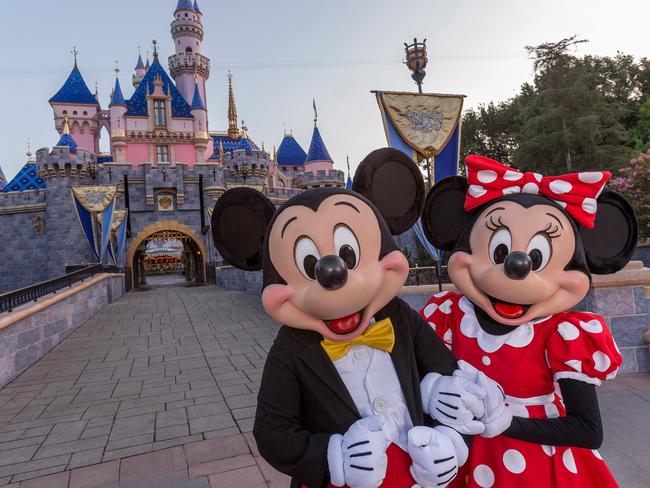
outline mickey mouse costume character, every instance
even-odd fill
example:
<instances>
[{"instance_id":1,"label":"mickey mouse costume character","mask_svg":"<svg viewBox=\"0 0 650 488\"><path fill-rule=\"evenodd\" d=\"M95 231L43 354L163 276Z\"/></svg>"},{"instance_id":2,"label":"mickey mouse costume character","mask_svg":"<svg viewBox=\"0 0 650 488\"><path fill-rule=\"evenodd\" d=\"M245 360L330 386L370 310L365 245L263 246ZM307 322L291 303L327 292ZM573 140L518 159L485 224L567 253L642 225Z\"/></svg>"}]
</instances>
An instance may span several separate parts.
<instances>
[{"instance_id":1,"label":"mickey mouse costume character","mask_svg":"<svg viewBox=\"0 0 650 488\"><path fill-rule=\"evenodd\" d=\"M603 170L550 177L521 172L484 157L468 156L466 162L468 178L451 177L437 183L427 196L422 222L428 239L440 249L450 252L448 267L450 278L460 293L443 292L433 296L420 312L460 361L462 372L455 374L466 379L489 377L497 381L505 391L508 408L514 416L511 425L498 437L504 426L485 417L486 430L471 446L469 460L450 487L607 487L618 486L596 449L601 445L603 433L595 389L602 381L614 377L623 359L602 316L570 310L588 294L592 273L607 274L620 270L630 261L638 236L638 227L632 208L619 194L602 190L611 175ZM431 412L439 421L451 422L438 412Z\"/></svg>"},{"instance_id":2,"label":"mickey mouse costume character","mask_svg":"<svg viewBox=\"0 0 650 488\"><path fill-rule=\"evenodd\" d=\"M383 148L370 154L357 169L352 191L340 188L314 188L293 197L278 209L261 193L245 187L228 190L216 203L212 219L215 246L230 264L245 270L263 270L262 304L270 316L283 324L269 352L260 387L256 417L253 432L261 455L274 467L292 477L292 487L318 488L328 486L409 488L415 483L426 488L447 486L467 457L467 443L459 433L428 418L426 427L419 381L430 373L433 393L450 395L448 402L463 421L461 431L468 434L483 431L483 425L472 418L484 415L485 388L466 378L450 376L457 366L454 357L418 313L396 296L407 278L408 263L392 237L410 228L420 215L425 193L422 177L416 165L399 151ZM433 398L424 398L424 404L436 403Z\"/></svg>"}]
</instances>

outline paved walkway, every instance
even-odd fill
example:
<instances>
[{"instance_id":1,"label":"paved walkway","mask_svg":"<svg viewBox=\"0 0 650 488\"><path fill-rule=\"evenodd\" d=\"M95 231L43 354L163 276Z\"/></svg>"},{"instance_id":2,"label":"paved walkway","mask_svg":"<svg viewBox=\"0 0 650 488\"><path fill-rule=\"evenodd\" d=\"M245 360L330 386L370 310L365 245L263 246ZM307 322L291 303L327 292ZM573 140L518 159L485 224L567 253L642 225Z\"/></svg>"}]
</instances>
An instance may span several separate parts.
<instances>
[{"instance_id":1,"label":"paved walkway","mask_svg":"<svg viewBox=\"0 0 650 488\"><path fill-rule=\"evenodd\" d=\"M58 347L0 392L0 485L25 488L159 487L194 488L288 486L288 478L275 471L259 457L251 435L256 396L265 356L278 328L262 311L258 298L242 293L209 287L163 287L130 293L88 321ZM601 401L606 430L606 443L601 451L624 487L646 486L650 473L646 457L650 433L650 375L623 378L601 390Z\"/></svg>"}]
</instances>

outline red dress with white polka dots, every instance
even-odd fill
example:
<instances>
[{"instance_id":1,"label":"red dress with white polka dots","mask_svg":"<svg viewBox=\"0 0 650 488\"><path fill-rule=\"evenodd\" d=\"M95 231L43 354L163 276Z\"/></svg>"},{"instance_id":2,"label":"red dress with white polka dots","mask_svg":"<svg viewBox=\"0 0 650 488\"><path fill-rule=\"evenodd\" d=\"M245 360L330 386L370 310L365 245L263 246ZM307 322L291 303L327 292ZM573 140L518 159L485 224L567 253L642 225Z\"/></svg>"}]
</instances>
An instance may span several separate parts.
<instances>
[{"instance_id":1,"label":"red dress with white polka dots","mask_svg":"<svg viewBox=\"0 0 650 488\"><path fill-rule=\"evenodd\" d=\"M474 306L462 295L444 291L432 297L420 312L452 351L455 357L466 361L499 383L507 395L507 402L514 416L533 418L553 418L567 414L557 388L558 379L569 378L597 385L603 380L614 377L622 359L603 317L585 312L566 312L521 325L504 335L494 337L482 330L475 315ZM471 447L469 459L450 486L478 488L551 487L569 488L584 487L614 487L618 485L597 451L583 448L559 446L547 446L502 436L489 439L476 436Z\"/></svg>"}]
</instances>

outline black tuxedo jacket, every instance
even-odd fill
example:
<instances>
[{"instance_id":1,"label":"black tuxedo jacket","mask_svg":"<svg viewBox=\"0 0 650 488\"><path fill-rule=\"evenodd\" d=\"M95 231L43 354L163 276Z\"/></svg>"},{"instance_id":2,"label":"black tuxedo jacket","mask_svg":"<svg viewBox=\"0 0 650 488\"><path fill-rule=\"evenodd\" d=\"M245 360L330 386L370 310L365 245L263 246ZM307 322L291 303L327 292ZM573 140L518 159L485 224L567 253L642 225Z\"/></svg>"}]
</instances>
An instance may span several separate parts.
<instances>
[{"instance_id":1,"label":"black tuxedo jacket","mask_svg":"<svg viewBox=\"0 0 650 488\"><path fill-rule=\"evenodd\" d=\"M322 336L316 332L294 329L284 326L280 330L270 351L265 366L258 398L258 403L253 433L262 457L278 470L292 477L292 487L299 487L304 484L311 488L320 488L329 484L329 472L327 460L327 449L330 436L335 433L344 434L353 423L360 419L360 415L338 372L320 344ZM378 320L390 318L395 330L395 344L391 356L414 425L425 425L420 392L420 381L429 371L446 375L451 374L457 367L455 358L424 319L403 300L395 298L374 317ZM431 425L431 419L427 415L427 425Z\"/></svg>"}]
</instances>

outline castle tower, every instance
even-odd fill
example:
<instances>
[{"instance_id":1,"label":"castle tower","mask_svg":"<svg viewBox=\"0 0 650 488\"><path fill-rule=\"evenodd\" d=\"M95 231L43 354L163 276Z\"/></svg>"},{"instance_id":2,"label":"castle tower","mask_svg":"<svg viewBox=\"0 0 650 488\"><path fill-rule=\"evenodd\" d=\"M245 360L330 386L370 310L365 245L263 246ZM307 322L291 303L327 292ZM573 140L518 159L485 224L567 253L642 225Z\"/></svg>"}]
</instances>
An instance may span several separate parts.
<instances>
[{"instance_id":1,"label":"castle tower","mask_svg":"<svg viewBox=\"0 0 650 488\"><path fill-rule=\"evenodd\" d=\"M202 54L202 44L204 36L204 31L202 21L202 14L199 9L197 1L189 0L179 0L174 15L174 20L171 24L171 32L175 46L176 54L169 57L170 74L175 80L175 84L188 103L192 101L194 93L195 75L198 75L198 84L203 102L207 104L205 84L210 74L210 60Z\"/></svg>"},{"instance_id":2,"label":"castle tower","mask_svg":"<svg viewBox=\"0 0 650 488\"><path fill-rule=\"evenodd\" d=\"M205 163L206 159L209 155L207 154L209 143L209 136L207 126L207 110L201 96L201 92L198 83L198 76L196 77L193 100L191 107L191 113L194 119L194 144L196 151L197 164Z\"/></svg>"},{"instance_id":3,"label":"castle tower","mask_svg":"<svg viewBox=\"0 0 650 488\"><path fill-rule=\"evenodd\" d=\"M333 162L324 142L318 127L318 117L315 102L314 103L314 110L315 114L314 121L314 128L311 143L305 161L305 172L311 172L315 174L320 170L324 170L329 173L333 168Z\"/></svg>"},{"instance_id":4,"label":"castle tower","mask_svg":"<svg viewBox=\"0 0 650 488\"><path fill-rule=\"evenodd\" d=\"M82 149L95 153L99 153L99 120L100 106L96 98L89 89L78 68L75 49L75 61L73 69L64 84L59 90L49 101L54 113L55 127L59 134L63 134L63 124L66 117L69 123L70 134Z\"/></svg>"},{"instance_id":5,"label":"castle tower","mask_svg":"<svg viewBox=\"0 0 650 488\"><path fill-rule=\"evenodd\" d=\"M239 131L238 124L237 111L232 83L232 75L228 72L228 136L235 139L239 137Z\"/></svg>"},{"instance_id":6,"label":"castle tower","mask_svg":"<svg viewBox=\"0 0 650 488\"><path fill-rule=\"evenodd\" d=\"M135 68L135 72L132 77L132 81L133 87L137 89L145 75L148 68L143 62L142 58L141 53L139 53L138 60ZM147 63L149 62L147 59Z\"/></svg>"},{"instance_id":7,"label":"castle tower","mask_svg":"<svg viewBox=\"0 0 650 488\"><path fill-rule=\"evenodd\" d=\"M121 87L119 80L119 69L116 69L116 80L109 108L111 124L111 150L115 163L122 163L126 162L126 148L127 144L126 135L126 120L125 115L127 111L127 105Z\"/></svg>"}]
</instances>

